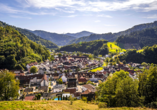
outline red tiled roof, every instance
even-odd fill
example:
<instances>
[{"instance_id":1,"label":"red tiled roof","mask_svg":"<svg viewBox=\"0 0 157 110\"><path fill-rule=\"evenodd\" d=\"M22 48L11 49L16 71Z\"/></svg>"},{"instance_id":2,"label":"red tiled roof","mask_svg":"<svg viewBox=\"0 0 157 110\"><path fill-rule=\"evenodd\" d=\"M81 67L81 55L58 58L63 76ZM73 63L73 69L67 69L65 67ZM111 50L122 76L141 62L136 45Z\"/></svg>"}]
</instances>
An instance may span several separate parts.
<instances>
[{"instance_id":1,"label":"red tiled roof","mask_svg":"<svg viewBox=\"0 0 157 110\"><path fill-rule=\"evenodd\" d=\"M81 92L75 92L74 95L76 97L80 96L81 94Z\"/></svg>"},{"instance_id":2,"label":"red tiled roof","mask_svg":"<svg viewBox=\"0 0 157 110\"><path fill-rule=\"evenodd\" d=\"M88 94L92 92L88 89L81 94Z\"/></svg>"},{"instance_id":3,"label":"red tiled roof","mask_svg":"<svg viewBox=\"0 0 157 110\"><path fill-rule=\"evenodd\" d=\"M86 78L82 77L78 79L78 82L87 82Z\"/></svg>"},{"instance_id":4,"label":"red tiled roof","mask_svg":"<svg viewBox=\"0 0 157 110\"><path fill-rule=\"evenodd\" d=\"M32 100L36 97L34 96L27 96L26 95L25 100Z\"/></svg>"},{"instance_id":5,"label":"red tiled roof","mask_svg":"<svg viewBox=\"0 0 157 110\"><path fill-rule=\"evenodd\" d=\"M70 94L74 94L76 91L76 89L65 89L64 92L70 92Z\"/></svg>"}]
</instances>

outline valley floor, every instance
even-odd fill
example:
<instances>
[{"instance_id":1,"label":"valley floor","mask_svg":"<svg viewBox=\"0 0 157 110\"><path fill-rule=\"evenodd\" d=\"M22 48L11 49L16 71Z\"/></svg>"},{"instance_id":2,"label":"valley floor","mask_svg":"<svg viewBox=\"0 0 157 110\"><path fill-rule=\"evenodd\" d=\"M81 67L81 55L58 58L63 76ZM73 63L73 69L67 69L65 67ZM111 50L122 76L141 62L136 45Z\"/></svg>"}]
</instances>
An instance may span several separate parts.
<instances>
[{"instance_id":1,"label":"valley floor","mask_svg":"<svg viewBox=\"0 0 157 110\"><path fill-rule=\"evenodd\" d=\"M83 101L79 100L73 102L73 105L70 105L70 101L1 101L0 104L0 110L98 110L98 105L85 103ZM142 108L134 108L123 107L119 108L104 108L99 110L150 110L152 109Z\"/></svg>"}]
</instances>

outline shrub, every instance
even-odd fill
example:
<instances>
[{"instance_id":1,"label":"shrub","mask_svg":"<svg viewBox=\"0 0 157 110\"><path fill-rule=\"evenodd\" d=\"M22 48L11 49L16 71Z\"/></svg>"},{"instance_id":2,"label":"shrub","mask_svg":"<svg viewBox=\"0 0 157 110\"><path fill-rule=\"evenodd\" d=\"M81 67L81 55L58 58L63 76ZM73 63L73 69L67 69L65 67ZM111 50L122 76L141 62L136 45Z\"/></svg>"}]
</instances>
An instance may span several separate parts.
<instances>
[{"instance_id":1,"label":"shrub","mask_svg":"<svg viewBox=\"0 0 157 110\"><path fill-rule=\"evenodd\" d=\"M101 108L106 108L107 107L107 103L103 102L99 102L98 107Z\"/></svg>"},{"instance_id":2,"label":"shrub","mask_svg":"<svg viewBox=\"0 0 157 110\"><path fill-rule=\"evenodd\" d=\"M148 104L148 107L153 108L157 108L157 102L152 102Z\"/></svg>"}]
</instances>

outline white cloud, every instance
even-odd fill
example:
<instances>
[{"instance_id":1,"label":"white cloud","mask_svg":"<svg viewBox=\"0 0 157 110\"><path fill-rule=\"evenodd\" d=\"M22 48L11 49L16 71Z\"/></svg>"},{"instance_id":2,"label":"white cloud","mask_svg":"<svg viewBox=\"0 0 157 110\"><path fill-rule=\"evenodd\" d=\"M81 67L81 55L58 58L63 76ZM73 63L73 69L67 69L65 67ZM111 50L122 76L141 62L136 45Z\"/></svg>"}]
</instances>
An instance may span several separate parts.
<instances>
[{"instance_id":1,"label":"white cloud","mask_svg":"<svg viewBox=\"0 0 157 110\"><path fill-rule=\"evenodd\" d=\"M136 0L118 1L102 1L98 0L92 1L88 0L16 0L20 3L21 3L27 7L45 8L52 8L67 7L67 10L71 12L71 10L74 11L91 11L93 12L108 11L127 10L133 9L136 10L144 10L146 11L157 10L157 0Z\"/></svg>"},{"instance_id":2,"label":"white cloud","mask_svg":"<svg viewBox=\"0 0 157 110\"><path fill-rule=\"evenodd\" d=\"M0 12L11 13L18 13L19 11L20 10L13 9L13 8L3 4L0 4L0 8L1 6L0 11Z\"/></svg>"},{"instance_id":3,"label":"white cloud","mask_svg":"<svg viewBox=\"0 0 157 110\"><path fill-rule=\"evenodd\" d=\"M11 17L16 18L20 18L29 19L33 19L30 17L23 17L21 16L11 15Z\"/></svg>"},{"instance_id":4,"label":"white cloud","mask_svg":"<svg viewBox=\"0 0 157 110\"><path fill-rule=\"evenodd\" d=\"M20 13L24 14L37 15L54 15L57 13L52 12L48 11L50 12L42 12L44 11L38 12L33 12L25 10L21 10L13 8L7 5L1 4L0 5L1 9L0 7L0 12L9 13L14 14L18 14L18 13L22 14Z\"/></svg>"},{"instance_id":5,"label":"white cloud","mask_svg":"<svg viewBox=\"0 0 157 110\"><path fill-rule=\"evenodd\" d=\"M94 21L97 23L102 22L99 20Z\"/></svg>"},{"instance_id":6,"label":"white cloud","mask_svg":"<svg viewBox=\"0 0 157 110\"><path fill-rule=\"evenodd\" d=\"M110 27L115 26L117 25L115 25L105 24L104 26Z\"/></svg>"},{"instance_id":7,"label":"white cloud","mask_svg":"<svg viewBox=\"0 0 157 110\"><path fill-rule=\"evenodd\" d=\"M150 15L146 17L142 17L144 18L153 19L157 19L157 14L153 15Z\"/></svg>"},{"instance_id":8,"label":"white cloud","mask_svg":"<svg viewBox=\"0 0 157 110\"><path fill-rule=\"evenodd\" d=\"M72 17L70 18L75 17L78 15L70 15L65 17Z\"/></svg>"},{"instance_id":9,"label":"white cloud","mask_svg":"<svg viewBox=\"0 0 157 110\"><path fill-rule=\"evenodd\" d=\"M108 18L112 18L112 16L108 15L101 14L96 17L103 17Z\"/></svg>"}]
</instances>

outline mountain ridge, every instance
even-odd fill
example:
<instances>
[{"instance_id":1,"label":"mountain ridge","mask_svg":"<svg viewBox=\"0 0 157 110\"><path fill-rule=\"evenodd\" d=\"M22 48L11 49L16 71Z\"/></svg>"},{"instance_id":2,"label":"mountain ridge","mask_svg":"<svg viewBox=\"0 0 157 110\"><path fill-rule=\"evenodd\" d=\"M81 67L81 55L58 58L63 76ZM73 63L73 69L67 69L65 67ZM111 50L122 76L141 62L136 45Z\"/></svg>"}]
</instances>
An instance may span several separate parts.
<instances>
[{"instance_id":1,"label":"mountain ridge","mask_svg":"<svg viewBox=\"0 0 157 110\"><path fill-rule=\"evenodd\" d=\"M133 26L132 28L126 29L126 30L115 33L110 33L112 32L101 34L91 34L90 36L82 37L78 38L74 40L71 40L68 44L78 43L79 42L90 41L94 40L103 39L110 41L108 42L112 42L114 41L119 37L123 35L128 35L133 32L141 31L141 30L153 28L157 27L157 21L153 21L155 22L141 24Z\"/></svg>"},{"instance_id":2,"label":"mountain ridge","mask_svg":"<svg viewBox=\"0 0 157 110\"><path fill-rule=\"evenodd\" d=\"M36 34L31 33L33 32L28 31L28 29L25 29L13 26L1 21L0 22L0 26L4 27L9 26L20 32L22 34L28 37L28 39L29 39L39 44L41 44L45 46L47 48L58 48L58 46L54 43L50 41L35 35Z\"/></svg>"}]
</instances>

